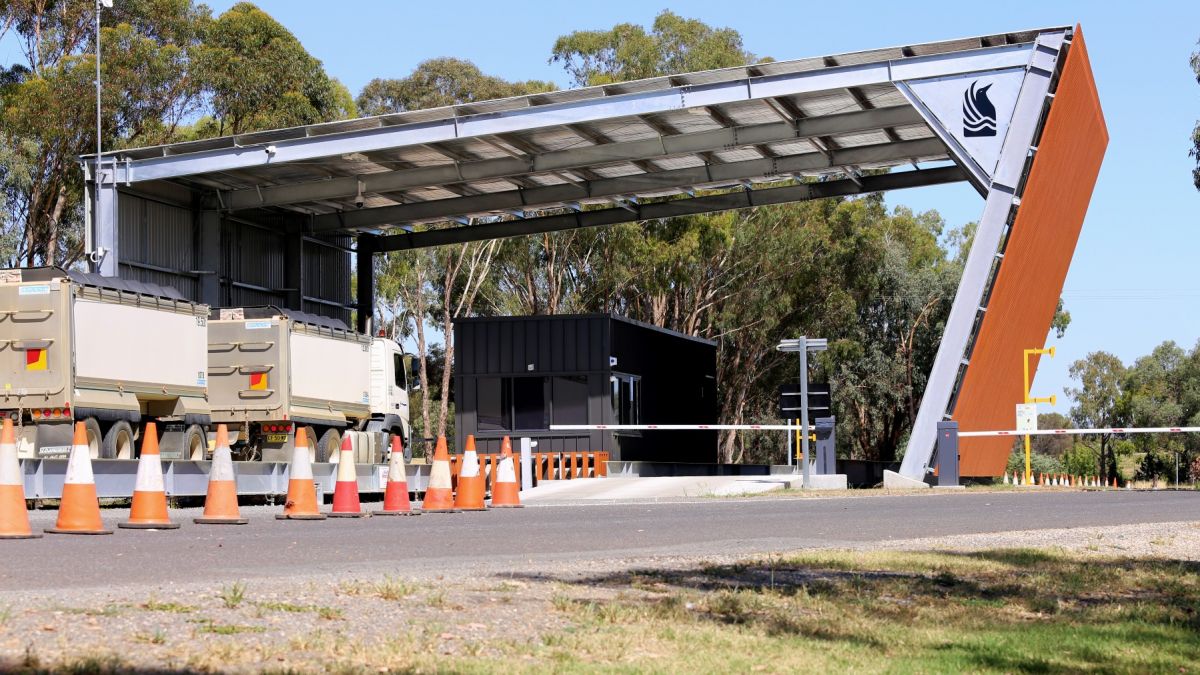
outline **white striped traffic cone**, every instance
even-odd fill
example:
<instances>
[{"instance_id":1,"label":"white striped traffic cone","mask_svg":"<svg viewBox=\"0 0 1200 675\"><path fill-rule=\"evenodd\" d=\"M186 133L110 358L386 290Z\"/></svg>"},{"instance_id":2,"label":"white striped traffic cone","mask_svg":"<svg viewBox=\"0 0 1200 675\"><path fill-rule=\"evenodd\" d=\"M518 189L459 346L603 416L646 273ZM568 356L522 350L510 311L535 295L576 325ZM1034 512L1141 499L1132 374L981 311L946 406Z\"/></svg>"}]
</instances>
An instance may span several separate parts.
<instances>
[{"instance_id":1,"label":"white striped traffic cone","mask_svg":"<svg viewBox=\"0 0 1200 675\"><path fill-rule=\"evenodd\" d=\"M6 416L3 421L3 429L0 438L0 539L18 539L41 538L42 533L32 533L24 493L24 483L20 468L12 420Z\"/></svg>"},{"instance_id":2,"label":"white striped traffic cone","mask_svg":"<svg viewBox=\"0 0 1200 675\"><path fill-rule=\"evenodd\" d=\"M220 424L217 429L215 446L212 458L204 510L202 517L193 518L196 524L228 524L243 525L249 523L249 519L241 518L238 502L236 479L228 439L228 427L224 424Z\"/></svg>"},{"instance_id":3,"label":"white striped traffic cone","mask_svg":"<svg viewBox=\"0 0 1200 675\"><path fill-rule=\"evenodd\" d=\"M129 529L154 529L159 530L178 529L180 525L169 520L156 427L154 422L148 422L143 434L142 446L129 520L118 523L118 527Z\"/></svg>"},{"instance_id":4,"label":"white striped traffic cone","mask_svg":"<svg viewBox=\"0 0 1200 675\"><path fill-rule=\"evenodd\" d=\"M112 534L113 530L105 528L100 515L98 498L84 422L77 422L75 428L74 439L63 486L58 515L55 527L45 529L46 533L61 534L80 534L95 535Z\"/></svg>"}]
</instances>

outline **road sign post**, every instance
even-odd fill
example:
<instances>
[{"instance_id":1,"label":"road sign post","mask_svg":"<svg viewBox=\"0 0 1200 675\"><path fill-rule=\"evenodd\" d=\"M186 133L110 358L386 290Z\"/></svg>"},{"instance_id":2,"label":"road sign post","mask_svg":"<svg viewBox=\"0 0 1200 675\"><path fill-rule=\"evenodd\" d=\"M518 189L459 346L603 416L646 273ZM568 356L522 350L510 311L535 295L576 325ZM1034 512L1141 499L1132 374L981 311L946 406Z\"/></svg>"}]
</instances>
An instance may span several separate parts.
<instances>
[{"instance_id":1,"label":"road sign post","mask_svg":"<svg viewBox=\"0 0 1200 675\"><path fill-rule=\"evenodd\" d=\"M808 407L808 352L824 351L827 347L827 339L809 338L802 336L795 339L782 340L777 346L777 350L783 352L795 352L799 353L800 405L801 410L800 425L802 430L801 441L801 455L803 479L802 484L805 489L811 488L811 468L809 462L809 430Z\"/></svg>"},{"instance_id":2,"label":"road sign post","mask_svg":"<svg viewBox=\"0 0 1200 675\"><path fill-rule=\"evenodd\" d=\"M1029 416L1029 409L1019 405L1017 409L1017 429L1032 431L1036 430L1036 407L1038 403L1048 403L1052 405L1056 405L1056 396L1031 398L1030 393L1029 358L1033 355L1049 355L1052 359L1055 354L1055 347L1047 349L1025 349L1023 353L1024 381L1024 406L1032 406L1032 425L1026 418L1024 426L1022 426L1022 415ZM1032 480L1031 463L1031 453L1030 434L1024 434L1025 469L1024 476L1026 485L1030 485Z\"/></svg>"}]
</instances>

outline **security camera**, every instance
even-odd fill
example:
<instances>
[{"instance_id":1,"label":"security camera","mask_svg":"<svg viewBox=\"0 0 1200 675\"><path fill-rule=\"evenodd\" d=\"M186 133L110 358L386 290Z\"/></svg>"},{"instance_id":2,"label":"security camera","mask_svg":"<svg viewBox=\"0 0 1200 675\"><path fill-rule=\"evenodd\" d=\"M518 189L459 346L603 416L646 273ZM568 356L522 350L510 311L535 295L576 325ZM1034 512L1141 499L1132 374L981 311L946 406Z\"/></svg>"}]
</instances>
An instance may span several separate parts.
<instances>
[{"instance_id":1,"label":"security camera","mask_svg":"<svg viewBox=\"0 0 1200 675\"><path fill-rule=\"evenodd\" d=\"M355 198L354 204L356 208L363 208L365 201L362 195L360 195Z\"/></svg>"},{"instance_id":2,"label":"security camera","mask_svg":"<svg viewBox=\"0 0 1200 675\"><path fill-rule=\"evenodd\" d=\"M277 152L277 147L274 145L267 145L264 149L268 156L274 156Z\"/></svg>"}]
</instances>

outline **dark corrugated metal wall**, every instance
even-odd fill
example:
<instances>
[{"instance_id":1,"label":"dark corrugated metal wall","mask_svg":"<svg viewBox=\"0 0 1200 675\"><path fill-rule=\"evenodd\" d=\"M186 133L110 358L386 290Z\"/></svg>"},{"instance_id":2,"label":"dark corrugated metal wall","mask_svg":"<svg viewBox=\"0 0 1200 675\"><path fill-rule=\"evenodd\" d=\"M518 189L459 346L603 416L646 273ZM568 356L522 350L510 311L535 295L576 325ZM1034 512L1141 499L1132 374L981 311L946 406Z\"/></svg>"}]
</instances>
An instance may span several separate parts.
<instances>
[{"instance_id":1,"label":"dark corrugated metal wall","mask_svg":"<svg viewBox=\"0 0 1200 675\"><path fill-rule=\"evenodd\" d=\"M288 277L288 245L301 237L300 233L290 232L281 220L273 219L259 227L242 222L224 219L220 226L221 253L218 260L203 260L200 252L199 213L193 209L122 191L118 200L119 273L124 278L173 287L188 298L201 301L201 280L203 271L216 272L220 278L219 305L256 305L271 304L287 307L298 302L297 309L340 319L349 323L351 257L347 250L353 243L350 237L331 238L332 247L309 241L293 246L291 251L301 251L300 283L290 283Z\"/></svg>"}]
</instances>

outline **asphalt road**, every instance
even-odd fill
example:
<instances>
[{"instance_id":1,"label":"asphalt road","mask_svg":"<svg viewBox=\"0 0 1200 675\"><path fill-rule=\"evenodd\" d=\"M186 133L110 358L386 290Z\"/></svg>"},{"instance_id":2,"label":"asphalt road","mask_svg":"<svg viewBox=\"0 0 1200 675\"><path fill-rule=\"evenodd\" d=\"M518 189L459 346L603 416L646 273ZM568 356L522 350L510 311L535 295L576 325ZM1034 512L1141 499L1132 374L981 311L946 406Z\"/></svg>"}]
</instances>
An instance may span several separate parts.
<instances>
[{"instance_id":1,"label":"asphalt road","mask_svg":"<svg viewBox=\"0 0 1200 675\"><path fill-rule=\"evenodd\" d=\"M703 500L681 503L534 507L481 513L427 514L413 518L334 519L312 522L274 520L278 507L249 507L242 512L253 519L247 526L202 526L191 524L195 509L173 513L184 527L173 531L119 530L109 537L49 535L37 540L0 541L0 591L93 588L355 573L508 569L529 572L554 571L556 561L600 560L647 557L760 553L898 539L1020 530L1200 520L1200 492L1123 492L1003 493L994 492L802 499ZM52 525L55 511L34 512L35 528ZM127 516L123 509L104 510L105 521L111 525Z\"/></svg>"}]
</instances>

